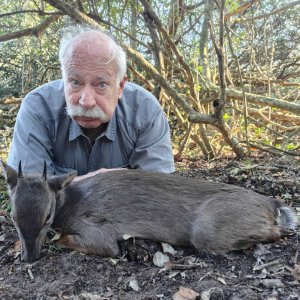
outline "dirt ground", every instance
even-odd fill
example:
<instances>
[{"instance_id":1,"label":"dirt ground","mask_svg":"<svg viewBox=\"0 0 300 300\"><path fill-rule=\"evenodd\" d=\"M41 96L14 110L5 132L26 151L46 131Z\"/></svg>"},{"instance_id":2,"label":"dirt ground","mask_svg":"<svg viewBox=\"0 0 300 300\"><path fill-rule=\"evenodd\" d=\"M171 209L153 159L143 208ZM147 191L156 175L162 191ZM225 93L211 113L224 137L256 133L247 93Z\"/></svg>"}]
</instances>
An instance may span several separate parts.
<instances>
[{"instance_id":1,"label":"dirt ground","mask_svg":"<svg viewBox=\"0 0 300 300\"><path fill-rule=\"evenodd\" d=\"M197 299L300 299L300 283L299 232L274 244L260 244L254 248L243 251L231 253L224 257L211 255L203 252L175 247L176 253L167 255L170 261L160 268L156 259L163 250L161 244L148 241L135 241L135 245L127 242L122 243L124 256L118 259L103 258L70 251L66 249L58 249L50 243L44 245L42 258L31 264L20 262L19 252L14 248L18 238L7 211L9 207L4 180L1 178L0 236L0 299L88 299L92 300L135 299L172 299L176 300ZM178 173L184 176L203 178L243 186L263 194L281 198L294 208L300 215L300 181L299 160L288 157L273 158L264 156L240 161L227 159L205 162L200 160L192 161L183 161L178 164Z\"/></svg>"}]
</instances>

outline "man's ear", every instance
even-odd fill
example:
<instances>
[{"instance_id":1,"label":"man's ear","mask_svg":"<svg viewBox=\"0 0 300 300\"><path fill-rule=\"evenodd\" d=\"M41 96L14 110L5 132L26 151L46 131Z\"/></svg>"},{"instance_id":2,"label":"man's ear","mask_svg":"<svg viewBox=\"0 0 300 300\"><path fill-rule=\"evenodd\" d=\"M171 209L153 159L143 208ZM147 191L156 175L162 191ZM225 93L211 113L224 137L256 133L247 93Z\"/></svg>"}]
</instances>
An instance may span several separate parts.
<instances>
[{"instance_id":1,"label":"man's ear","mask_svg":"<svg viewBox=\"0 0 300 300\"><path fill-rule=\"evenodd\" d=\"M77 172L73 172L73 173L64 174L62 175L50 176L47 180L48 184L56 191L58 191L65 187L72 182L75 177L77 176Z\"/></svg>"},{"instance_id":2,"label":"man's ear","mask_svg":"<svg viewBox=\"0 0 300 300\"><path fill-rule=\"evenodd\" d=\"M127 75L125 75L120 82L118 88L118 98L120 99L122 95L125 84L128 78Z\"/></svg>"},{"instance_id":3,"label":"man's ear","mask_svg":"<svg viewBox=\"0 0 300 300\"><path fill-rule=\"evenodd\" d=\"M0 165L2 169L2 173L6 180L8 185L9 185L10 190L13 190L17 184L18 179L18 175L16 171L11 167L7 164L1 160L0 161Z\"/></svg>"}]
</instances>

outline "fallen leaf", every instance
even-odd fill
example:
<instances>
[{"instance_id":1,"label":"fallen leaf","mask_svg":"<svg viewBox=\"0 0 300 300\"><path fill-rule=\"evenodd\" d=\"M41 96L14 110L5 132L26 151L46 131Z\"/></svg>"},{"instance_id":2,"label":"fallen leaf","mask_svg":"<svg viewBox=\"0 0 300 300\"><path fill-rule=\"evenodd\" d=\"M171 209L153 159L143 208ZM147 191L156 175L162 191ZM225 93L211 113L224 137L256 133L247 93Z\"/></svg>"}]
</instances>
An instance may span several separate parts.
<instances>
[{"instance_id":1,"label":"fallen leaf","mask_svg":"<svg viewBox=\"0 0 300 300\"><path fill-rule=\"evenodd\" d=\"M175 255L177 252L172 246L166 243L162 243L163 252L166 253L168 253L172 255Z\"/></svg>"},{"instance_id":2,"label":"fallen leaf","mask_svg":"<svg viewBox=\"0 0 300 300\"><path fill-rule=\"evenodd\" d=\"M34 277L32 272L30 268L29 267L27 271L29 276L32 281L34 280Z\"/></svg>"},{"instance_id":3,"label":"fallen leaf","mask_svg":"<svg viewBox=\"0 0 300 300\"><path fill-rule=\"evenodd\" d=\"M217 280L221 282L222 284L226 285L226 282L224 278L222 277L217 277Z\"/></svg>"},{"instance_id":4,"label":"fallen leaf","mask_svg":"<svg viewBox=\"0 0 300 300\"><path fill-rule=\"evenodd\" d=\"M154 254L153 259L154 266L155 265L159 267L163 267L165 264L166 263L170 261L169 257L168 256L164 254L159 251L158 251Z\"/></svg>"},{"instance_id":5,"label":"fallen leaf","mask_svg":"<svg viewBox=\"0 0 300 300\"><path fill-rule=\"evenodd\" d=\"M201 295L200 299L202 300L219 299L225 299L222 289L218 288L212 288L210 289L205 291L201 293Z\"/></svg>"},{"instance_id":6,"label":"fallen leaf","mask_svg":"<svg viewBox=\"0 0 300 300\"><path fill-rule=\"evenodd\" d=\"M135 291L139 291L140 289L138 283L136 279L133 279L129 281L128 285L131 289Z\"/></svg>"},{"instance_id":7,"label":"fallen leaf","mask_svg":"<svg viewBox=\"0 0 300 300\"><path fill-rule=\"evenodd\" d=\"M5 239L6 238L6 234L4 234L0 236L0 242L3 242Z\"/></svg>"},{"instance_id":8,"label":"fallen leaf","mask_svg":"<svg viewBox=\"0 0 300 300\"><path fill-rule=\"evenodd\" d=\"M210 300L211 290L207 290L203 292L201 294L201 300Z\"/></svg>"},{"instance_id":9,"label":"fallen leaf","mask_svg":"<svg viewBox=\"0 0 300 300\"><path fill-rule=\"evenodd\" d=\"M113 265L117 265L117 264L119 260L111 258L110 257L110 261Z\"/></svg>"},{"instance_id":10,"label":"fallen leaf","mask_svg":"<svg viewBox=\"0 0 300 300\"><path fill-rule=\"evenodd\" d=\"M19 239L14 245L14 247L13 248L9 250L9 254L14 256L14 258L17 258L21 253L21 242Z\"/></svg>"},{"instance_id":11,"label":"fallen leaf","mask_svg":"<svg viewBox=\"0 0 300 300\"><path fill-rule=\"evenodd\" d=\"M177 271L170 273L167 277L171 279L172 278L179 274L180 272L181 271Z\"/></svg>"},{"instance_id":12,"label":"fallen leaf","mask_svg":"<svg viewBox=\"0 0 300 300\"><path fill-rule=\"evenodd\" d=\"M172 298L174 300L195 300L200 294L191 289L182 287L180 287L179 291L174 294Z\"/></svg>"},{"instance_id":13,"label":"fallen leaf","mask_svg":"<svg viewBox=\"0 0 300 300\"><path fill-rule=\"evenodd\" d=\"M100 295L93 294L89 293L82 293L81 295L83 299L92 300L105 300L110 298L105 297L105 298L100 296Z\"/></svg>"},{"instance_id":14,"label":"fallen leaf","mask_svg":"<svg viewBox=\"0 0 300 300\"><path fill-rule=\"evenodd\" d=\"M225 274L225 278L230 279L237 278L237 274L236 276L233 272L228 272Z\"/></svg>"}]
</instances>

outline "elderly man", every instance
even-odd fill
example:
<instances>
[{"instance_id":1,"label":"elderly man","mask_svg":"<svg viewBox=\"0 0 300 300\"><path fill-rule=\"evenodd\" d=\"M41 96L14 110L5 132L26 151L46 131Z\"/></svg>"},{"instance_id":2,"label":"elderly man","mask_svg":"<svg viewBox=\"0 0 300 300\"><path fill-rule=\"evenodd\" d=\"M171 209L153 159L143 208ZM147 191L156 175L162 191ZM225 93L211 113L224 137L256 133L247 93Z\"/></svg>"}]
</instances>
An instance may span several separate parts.
<instances>
[{"instance_id":1,"label":"elderly man","mask_svg":"<svg viewBox=\"0 0 300 300\"><path fill-rule=\"evenodd\" d=\"M59 57L62 71L62 79L50 82L30 92L24 99L18 114L8 160L9 164L15 168L21 160L25 172L33 173L42 171L44 161L46 161L49 174L60 174L76 170L79 175L89 176L108 169L119 168L134 168L169 173L175 171L170 139L168 122L156 98L140 86L126 81L126 55L120 46L106 33L93 28L81 27L74 27L65 34L61 41Z\"/></svg>"}]
</instances>

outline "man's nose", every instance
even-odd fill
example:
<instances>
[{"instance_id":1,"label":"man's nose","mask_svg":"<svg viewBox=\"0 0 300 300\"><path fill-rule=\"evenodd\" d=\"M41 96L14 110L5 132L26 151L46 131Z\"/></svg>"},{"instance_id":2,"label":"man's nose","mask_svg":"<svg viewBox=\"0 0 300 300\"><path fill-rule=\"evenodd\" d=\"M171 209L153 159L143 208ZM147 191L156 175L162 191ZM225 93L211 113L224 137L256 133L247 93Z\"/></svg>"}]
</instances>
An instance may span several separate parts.
<instances>
[{"instance_id":1,"label":"man's nose","mask_svg":"<svg viewBox=\"0 0 300 300\"><path fill-rule=\"evenodd\" d=\"M82 91L80 101L79 99L79 104L85 109L89 109L96 105L96 102L94 94L93 88L89 86L85 86Z\"/></svg>"}]
</instances>

